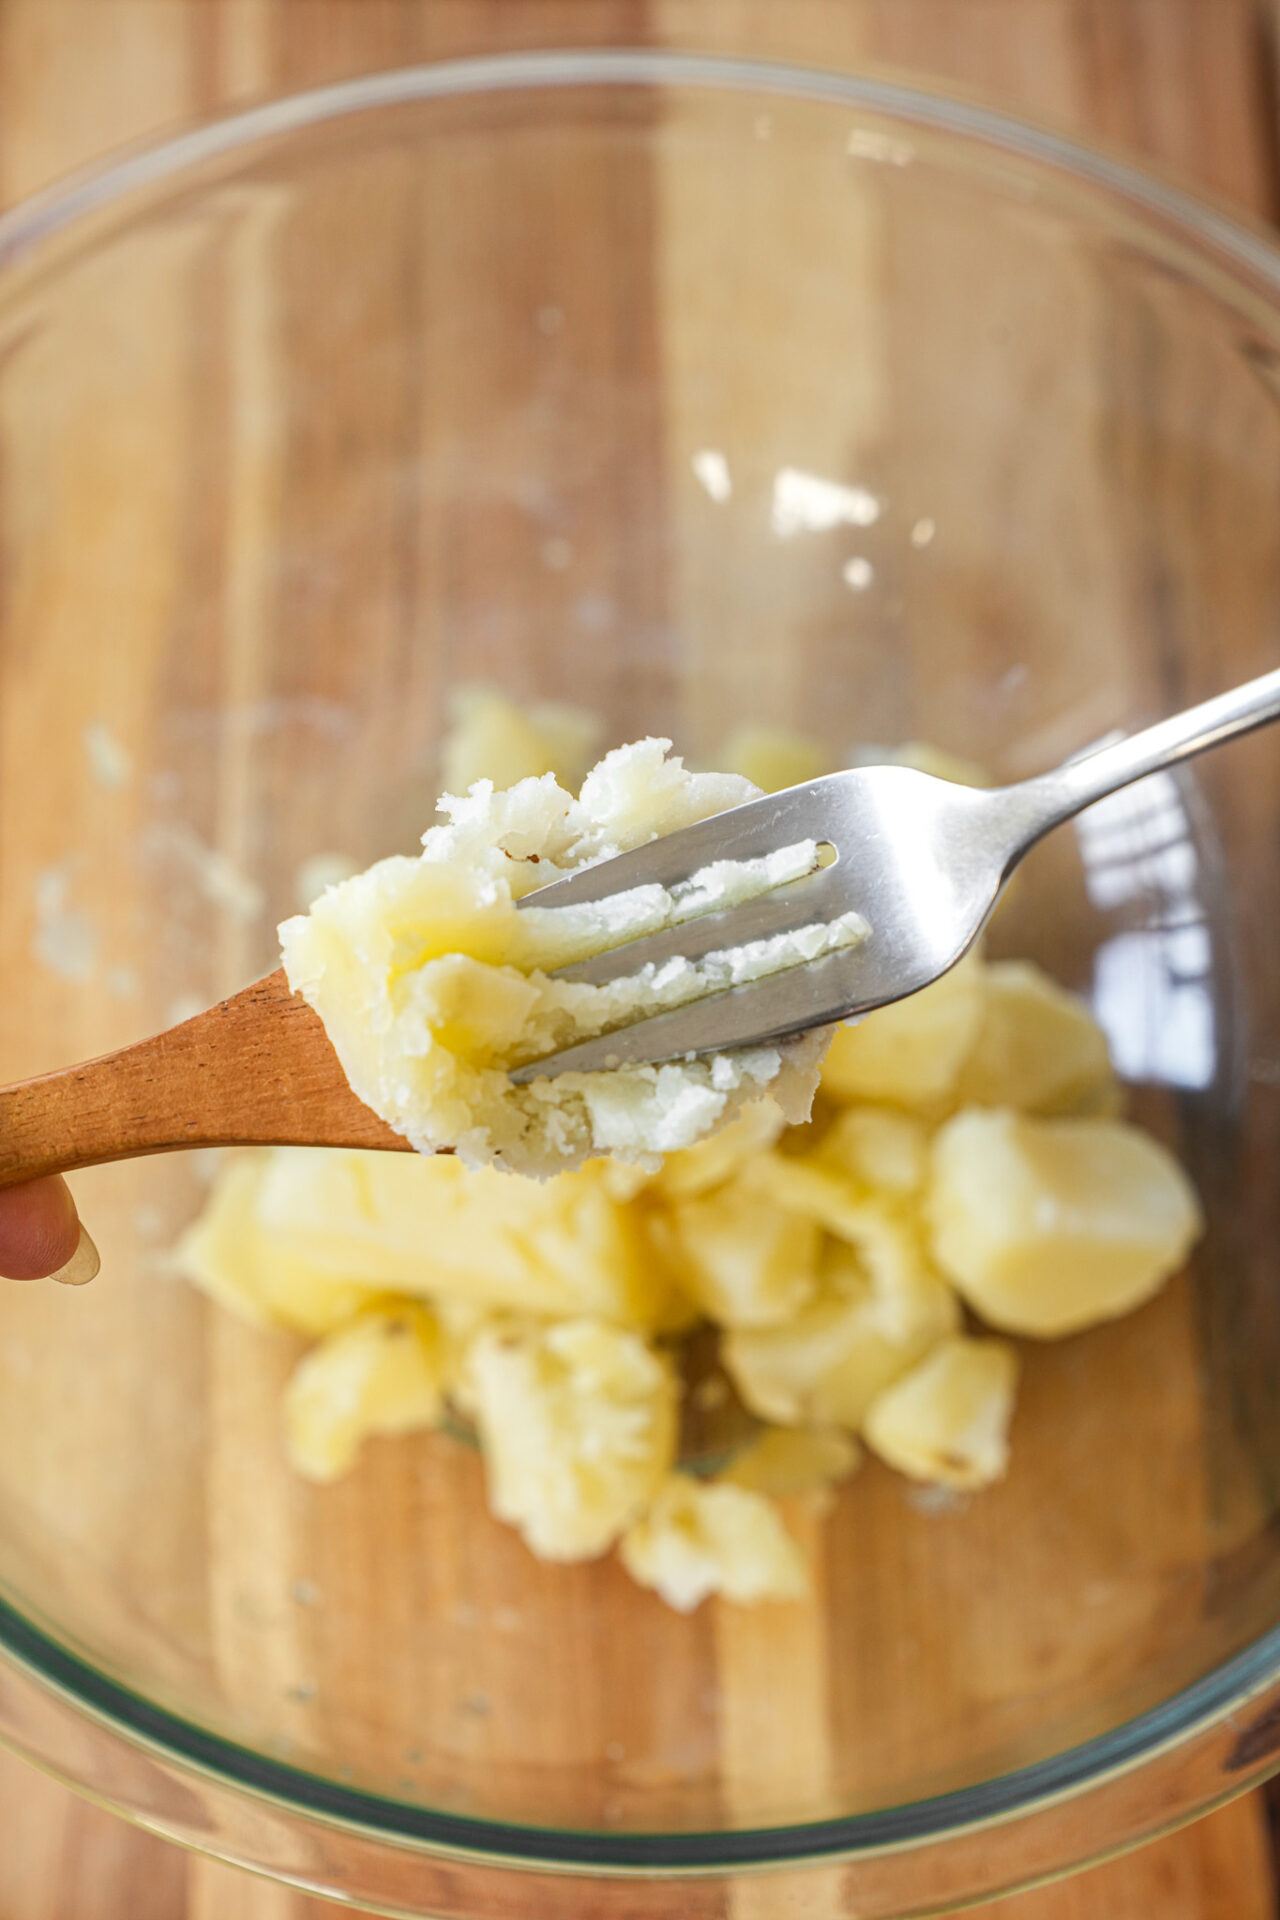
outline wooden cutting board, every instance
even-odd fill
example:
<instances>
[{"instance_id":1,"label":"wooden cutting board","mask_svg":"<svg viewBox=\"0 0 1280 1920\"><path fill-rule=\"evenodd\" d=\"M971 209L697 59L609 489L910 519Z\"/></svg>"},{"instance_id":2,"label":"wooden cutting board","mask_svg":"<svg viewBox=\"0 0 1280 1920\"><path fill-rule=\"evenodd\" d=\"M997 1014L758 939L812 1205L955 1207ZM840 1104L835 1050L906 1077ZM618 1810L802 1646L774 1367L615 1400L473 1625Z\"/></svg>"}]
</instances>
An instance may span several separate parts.
<instances>
[{"instance_id":1,"label":"wooden cutting board","mask_svg":"<svg viewBox=\"0 0 1280 1920\"><path fill-rule=\"evenodd\" d=\"M961 82L1016 110L1127 145L1266 218L1280 214L1272 7L1259 0L5 0L0 9L0 196L6 204L116 145L254 99L412 60L532 45L647 42L765 54L838 66L871 59ZM0 1755L0 1920L182 1920L320 1920L322 1904L159 1843L80 1801L11 1758ZM985 1906L985 1920L1264 1920L1277 1914L1277 1885L1265 1794L1245 1797L1188 1830L1058 1886ZM764 1880L750 1905L763 1919L782 1912ZM814 1888L813 1920L821 1920L820 1876Z\"/></svg>"}]
</instances>

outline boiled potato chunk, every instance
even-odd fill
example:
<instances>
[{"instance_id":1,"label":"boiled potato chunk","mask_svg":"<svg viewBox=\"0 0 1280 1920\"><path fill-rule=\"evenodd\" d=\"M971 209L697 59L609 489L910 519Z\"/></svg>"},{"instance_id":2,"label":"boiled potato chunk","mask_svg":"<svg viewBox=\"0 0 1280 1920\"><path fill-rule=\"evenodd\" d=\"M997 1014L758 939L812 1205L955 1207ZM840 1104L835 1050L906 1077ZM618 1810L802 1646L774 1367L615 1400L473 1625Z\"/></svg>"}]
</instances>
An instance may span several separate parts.
<instances>
[{"instance_id":1,"label":"boiled potato chunk","mask_svg":"<svg viewBox=\"0 0 1280 1920\"><path fill-rule=\"evenodd\" d=\"M589 769L601 729L594 716L573 708L548 704L520 705L490 687L459 687L452 701L452 724L443 747L442 780L445 792L465 795L476 780L489 779L498 789L512 786L524 778L553 773L562 784L575 788Z\"/></svg>"},{"instance_id":2,"label":"boiled potato chunk","mask_svg":"<svg viewBox=\"0 0 1280 1920\"><path fill-rule=\"evenodd\" d=\"M740 1604L803 1597L808 1570L776 1503L796 1499L811 1523L863 1462L863 1444L908 1477L961 1488L982 1488L1005 1473L1019 1365L1007 1341L964 1332L963 1305L1008 1332L1054 1338L1138 1306L1180 1262L1202 1226L1190 1183L1158 1143L1114 1120L1121 1093L1090 1008L1031 963L968 956L929 988L847 1027L755 1048L515 1084L510 1067L640 1017L858 943L869 927L854 911L735 951L590 984L560 970L621 943L768 895L823 864L812 840L704 868L689 886L646 885L555 910L532 896L554 878L827 771L823 748L777 726L741 727L723 747L723 773L692 773L660 738L618 747L589 769L599 728L590 716L474 687L458 693L444 757L445 794L417 859L395 855L358 874L339 856L318 857L325 886L298 883L308 909L279 929L287 977L321 1015L353 1087L419 1154L271 1148L225 1158L202 1214L178 1244L177 1265L209 1295L255 1323L282 1325L318 1341L291 1374L283 1403L289 1457L310 1480L330 1481L353 1465L364 1437L467 1422L479 1441L490 1510L545 1561L590 1561L617 1545L629 1575L684 1612L712 1594ZM923 745L851 754L985 786L983 769ZM676 1467L745 1433L746 1442L714 1481Z\"/></svg>"},{"instance_id":3,"label":"boiled potato chunk","mask_svg":"<svg viewBox=\"0 0 1280 1920\"><path fill-rule=\"evenodd\" d=\"M907 1108L933 1109L948 1097L977 1035L982 1016L985 983L983 962L976 952L968 955L932 985L872 1013L855 1025L837 1028L823 1067L822 1088L840 1100L886 1101Z\"/></svg>"},{"instance_id":4,"label":"boiled potato chunk","mask_svg":"<svg viewBox=\"0 0 1280 1920\"><path fill-rule=\"evenodd\" d=\"M558 969L619 943L678 923L695 911L720 911L813 871L819 855L811 839L742 860L713 860L684 887L640 886L565 907L541 907L527 896L542 883L757 796L742 776L690 772L659 738L612 750L587 776L576 800L548 774L499 791L482 779L466 797L443 796L444 821L426 832L420 857L391 856L329 890L278 929L288 982L318 1012L354 1092L412 1145L425 1154L451 1149L467 1164L544 1177L608 1152L643 1161L693 1145L766 1092L793 1118L808 1117L826 1036L802 1033L764 1046L515 1082L508 1069L654 1012L857 945L870 933L855 909L725 951L671 961L600 983L555 977Z\"/></svg>"},{"instance_id":5,"label":"boiled potato chunk","mask_svg":"<svg viewBox=\"0 0 1280 1920\"><path fill-rule=\"evenodd\" d=\"M548 1560L573 1561L600 1556L652 1500L674 1459L677 1434L677 1385L671 1365L638 1335L597 1321L578 1319L523 1331L482 1331L467 1357L467 1397L478 1427L492 1512L518 1528L533 1552Z\"/></svg>"},{"instance_id":6,"label":"boiled potato chunk","mask_svg":"<svg viewBox=\"0 0 1280 1920\"><path fill-rule=\"evenodd\" d=\"M774 793L819 777L830 771L830 759L821 747L809 737L783 729L747 724L730 735L717 757L717 764L726 771L742 775L767 793Z\"/></svg>"},{"instance_id":7,"label":"boiled potato chunk","mask_svg":"<svg viewBox=\"0 0 1280 1920\"><path fill-rule=\"evenodd\" d=\"M929 1137L927 1129L915 1116L884 1106L858 1104L841 1112L823 1137L815 1159L863 1185L894 1195L914 1194L924 1185L929 1161Z\"/></svg>"},{"instance_id":8,"label":"boiled potato chunk","mask_svg":"<svg viewBox=\"0 0 1280 1920\"><path fill-rule=\"evenodd\" d=\"M637 1326L666 1325L674 1310L669 1279L655 1269L633 1211L614 1197L607 1163L596 1162L546 1183L508 1178L492 1169L466 1169L455 1157L279 1147L266 1156L254 1206L264 1265L279 1255L303 1262L316 1273L415 1296L459 1296L492 1307L549 1315L589 1315Z\"/></svg>"},{"instance_id":9,"label":"boiled potato chunk","mask_svg":"<svg viewBox=\"0 0 1280 1920\"><path fill-rule=\"evenodd\" d=\"M855 1185L837 1162L825 1160L819 1151L809 1155L764 1154L753 1165L749 1174L754 1185L778 1206L811 1219L828 1232L859 1246L878 1225L891 1217L882 1203Z\"/></svg>"},{"instance_id":10,"label":"boiled potato chunk","mask_svg":"<svg viewBox=\"0 0 1280 1920\"><path fill-rule=\"evenodd\" d=\"M958 1334L941 1342L917 1365L876 1398L868 1410L863 1427L865 1440L889 1465L916 1479L970 1489L982 1487L1002 1477L1008 1465L1008 1428L1012 1413L1018 1373L1017 1355L1008 1343L994 1339L974 1339Z\"/></svg>"},{"instance_id":11,"label":"boiled potato chunk","mask_svg":"<svg viewBox=\"0 0 1280 1920\"><path fill-rule=\"evenodd\" d=\"M891 1284L878 1283L859 1256L842 1248L827 1260L821 1294L782 1326L765 1329L732 1329L722 1344L723 1363L745 1405L764 1419L784 1425L833 1425L856 1431L874 1397L959 1324L959 1308L952 1290L917 1256L905 1257Z\"/></svg>"},{"instance_id":12,"label":"boiled potato chunk","mask_svg":"<svg viewBox=\"0 0 1280 1920\"><path fill-rule=\"evenodd\" d=\"M775 1427L766 1429L737 1456L721 1477L725 1482L777 1498L821 1492L853 1475L861 1461L861 1449L850 1434L835 1428L797 1428Z\"/></svg>"},{"instance_id":13,"label":"boiled potato chunk","mask_svg":"<svg viewBox=\"0 0 1280 1920\"><path fill-rule=\"evenodd\" d=\"M747 1105L736 1118L703 1141L667 1156L653 1180L654 1191L668 1199L681 1199L700 1194L724 1183L761 1151L773 1146L786 1125L785 1117L774 1101L764 1098Z\"/></svg>"},{"instance_id":14,"label":"boiled potato chunk","mask_svg":"<svg viewBox=\"0 0 1280 1920\"><path fill-rule=\"evenodd\" d=\"M823 1163L819 1155L802 1158L771 1154L762 1156L752 1170L753 1185L787 1211L810 1218L827 1233L856 1251L859 1261L887 1309L894 1301L901 1301L909 1319L926 1263L913 1215L879 1197L854 1186L844 1174Z\"/></svg>"},{"instance_id":15,"label":"boiled potato chunk","mask_svg":"<svg viewBox=\"0 0 1280 1920\"><path fill-rule=\"evenodd\" d=\"M277 1324L307 1335L323 1335L345 1324L388 1289L382 1282L350 1276L332 1264L320 1266L295 1249L273 1243L263 1234L256 1210L266 1168L265 1156L245 1152L221 1167L203 1212L185 1231L174 1250L178 1269L217 1302L257 1325Z\"/></svg>"},{"instance_id":16,"label":"boiled potato chunk","mask_svg":"<svg viewBox=\"0 0 1280 1920\"><path fill-rule=\"evenodd\" d=\"M429 1309L404 1301L384 1310L369 1311L320 1342L297 1364L285 1392L286 1445L292 1464L307 1478L321 1482L334 1480L351 1466L365 1435L396 1435L437 1425L443 1410L444 1353L438 1327Z\"/></svg>"},{"instance_id":17,"label":"boiled potato chunk","mask_svg":"<svg viewBox=\"0 0 1280 1920\"><path fill-rule=\"evenodd\" d=\"M782 1209L746 1175L703 1196L680 1202L672 1215L684 1289L708 1317L724 1326L760 1327L775 1326L791 1318L816 1292L820 1231L814 1221Z\"/></svg>"},{"instance_id":18,"label":"boiled potato chunk","mask_svg":"<svg viewBox=\"0 0 1280 1920\"><path fill-rule=\"evenodd\" d=\"M740 1604L802 1598L809 1589L804 1557L771 1502L760 1493L722 1482L701 1482L685 1475L669 1474L650 1510L623 1537L620 1550L625 1568L639 1584L655 1589L667 1603L683 1613L693 1609L713 1593Z\"/></svg>"},{"instance_id":19,"label":"boiled potato chunk","mask_svg":"<svg viewBox=\"0 0 1280 1920\"><path fill-rule=\"evenodd\" d=\"M444 1360L444 1386L451 1408L474 1426L476 1419L476 1406L472 1388L471 1359L478 1350L481 1333L488 1333L508 1339L523 1339L541 1330L548 1323L537 1317L488 1307L460 1296L443 1296L434 1302L432 1308L440 1328Z\"/></svg>"},{"instance_id":20,"label":"boiled potato chunk","mask_svg":"<svg viewBox=\"0 0 1280 1920\"><path fill-rule=\"evenodd\" d=\"M1149 1297L1182 1262L1202 1228L1199 1205L1186 1174L1156 1140L1122 1122L1098 1119L1046 1120L973 1108L954 1117L936 1135L927 1205L935 1259L972 1307L994 1326L1017 1333L1053 1338L1124 1313Z\"/></svg>"},{"instance_id":21,"label":"boiled potato chunk","mask_svg":"<svg viewBox=\"0 0 1280 1920\"><path fill-rule=\"evenodd\" d=\"M954 1092L959 1106L1009 1107L1031 1113L1054 1115L1093 1105L1110 1093L1113 1080L1106 1039L1085 1002L1062 988L1036 965L1020 961L1002 961L987 966L983 1015L972 1051L963 1063Z\"/></svg>"},{"instance_id":22,"label":"boiled potato chunk","mask_svg":"<svg viewBox=\"0 0 1280 1920\"><path fill-rule=\"evenodd\" d=\"M909 741L900 745L889 754L881 757L890 763L908 766L936 778L959 784L982 788L991 786L991 779L986 769L976 762L921 741Z\"/></svg>"}]
</instances>

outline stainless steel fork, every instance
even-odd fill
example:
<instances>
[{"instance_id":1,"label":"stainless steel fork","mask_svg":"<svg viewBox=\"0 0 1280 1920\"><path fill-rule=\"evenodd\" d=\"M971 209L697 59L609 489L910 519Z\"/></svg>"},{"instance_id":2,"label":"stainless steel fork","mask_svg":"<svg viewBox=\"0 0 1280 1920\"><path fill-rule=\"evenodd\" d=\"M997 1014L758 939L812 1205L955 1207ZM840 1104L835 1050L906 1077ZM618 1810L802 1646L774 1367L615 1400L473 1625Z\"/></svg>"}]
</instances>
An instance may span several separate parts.
<instances>
[{"instance_id":1,"label":"stainless steel fork","mask_svg":"<svg viewBox=\"0 0 1280 1920\"><path fill-rule=\"evenodd\" d=\"M553 882L521 899L522 908L578 905L644 885L677 886L716 861L753 859L810 840L835 850L831 863L745 904L688 920L563 970L555 977L602 984L679 955L693 960L858 910L872 928L863 943L650 1016L523 1066L511 1074L517 1082L626 1064L652 1063L772 1041L865 1013L923 988L953 966L977 937L1015 866L1044 835L1094 802L1141 778L1280 717L1280 671L1276 671L1022 783L990 790L957 785L902 766L865 767L833 774L754 801Z\"/></svg>"}]
</instances>

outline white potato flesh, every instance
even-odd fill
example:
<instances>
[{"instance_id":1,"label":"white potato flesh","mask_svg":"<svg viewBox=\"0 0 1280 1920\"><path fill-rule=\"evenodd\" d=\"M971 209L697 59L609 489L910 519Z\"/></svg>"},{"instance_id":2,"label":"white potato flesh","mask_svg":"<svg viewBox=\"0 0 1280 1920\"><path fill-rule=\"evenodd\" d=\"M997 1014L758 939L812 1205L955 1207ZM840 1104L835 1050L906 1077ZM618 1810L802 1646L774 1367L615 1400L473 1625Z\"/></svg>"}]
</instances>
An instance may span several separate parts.
<instances>
[{"instance_id":1,"label":"white potato flesh","mask_svg":"<svg viewBox=\"0 0 1280 1920\"><path fill-rule=\"evenodd\" d=\"M929 1132L917 1117L888 1106L860 1103L841 1112L822 1138L814 1159L862 1185L893 1195L912 1195L924 1187L929 1161Z\"/></svg>"},{"instance_id":2,"label":"white potato flesh","mask_svg":"<svg viewBox=\"0 0 1280 1920\"><path fill-rule=\"evenodd\" d=\"M1049 1339L1128 1312L1152 1295L1182 1263L1202 1228L1200 1207L1186 1174L1156 1139L1122 1122L1098 1119L1043 1120L1005 1110L965 1110L943 1126L936 1138L927 1204L935 1260L966 1300L988 1323L1005 1330Z\"/></svg>"},{"instance_id":3,"label":"white potato flesh","mask_svg":"<svg viewBox=\"0 0 1280 1920\"><path fill-rule=\"evenodd\" d=\"M810 1585L803 1554L786 1529L774 1505L760 1493L722 1482L701 1482L682 1474L670 1474L649 1511L623 1538L620 1551L624 1566L639 1584L655 1589L670 1606L687 1613L713 1593L740 1604L804 1598Z\"/></svg>"},{"instance_id":4,"label":"white potato flesh","mask_svg":"<svg viewBox=\"0 0 1280 1920\"><path fill-rule=\"evenodd\" d=\"M993 1326L1042 1338L1064 1334L1139 1305L1182 1260L1201 1227L1198 1203L1183 1173L1153 1139L1109 1120L1119 1097L1104 1038L1085 1004L1029 963L968 957L933 987L834 1034L816 1122L803 1134L827 1034L731 1055L511 1087L508 1066L642 1012L866 937L861 917L767 953L747 950L603 989L548 978L559 965L764 892L814 868L812 842L746 864L714 863L689 888L643 888L593 907L515 909L549 879L825 770L823 750L785 729L744 727L724 747L725 774L693 774L656 739L614 751L582 778L597 729L589 716L472 687L459 694L444 763L449 796L417 859L393 858L350 877L330 858L311 911L281 928L289 978L321 1012L356 1091L418 1147L458 1146L457 1156L267 1149L226 1158L201 1216L178 1242L177 1265L239 1315L319 1339L291 1376L284 1404L287 1450L300 1473L327 1482L354 1465L363 1438L436 1426L449 1406L477 1428L492 1509L544 1560L590 1560L617 1544L630 1575L684 1611L713 1594L740 1605L804 1595L806 1562L774 1502L798 1496L812 1518L870 1448L908 1477L963 1488L984 1487L1006 1471L1018 1360L1004 1340L963 1333L961 1299ZM722 1369L764 1428L712 1483L675 1471L681 1389L671 1339L708 1320L718 1326ZM886 757L976 785L982 770L915 745Z\"/></svg>"},{"instance_id":5,"label":"white potato flesh","mask_svg":"<svg viewBox=\"0 0 1280 1920\"><path fill-rule=\"evenodd\" d=\"M319 1265L301 1249L271 1242L259 1218L258 1203L267 1169L266 1155L249 1152L230 1158L219 1171L203 1211L180 1238L173 1252L177 1269L220 1304L258 1325L276 1324L314 1337L343 1325L383 1293L391 1290L385 1274L369 1279L333 1260Z\"/></svg>"},{"instance_id":6,"label":"white potato flesh","mask_svg":"<svg viewBox=\"0 0 1280 1920\"><path fill-rule=\"evenodd\" d=\"M671 1214L683 1288L706 1316L724 1326L767 1327L786 1323L817 1291L820 1230L810 1219L784 1210L745 1175L707 1194L677 1204Z\"/></svg>"},{"instance_id":7,"label":"white potato flesh","mask_svg":"<svg viewBox=\"0 0 1280 1920\"><path fill-rule=\"evenodd\" d=\"M947 1099L976 1037L982 1016L985 983L983 962L977 953L970 953L931 986L869 1014L856 1025L837 1027L823 1066L822 1086L838 1099L879 1101L928 1111Z\"/></svg>"},{"instance_id":8,"label":"white potato flesh","mask_svg":"<svg viewBox=\"0 0 1280 1920\"><path fill-rule=\"evenodd\" d=\"M492 1512L518 1528L532 1550L545 1560L574 1561L598 1557L647 1508L675 1458L678 1392L671 1364L637 1335L596 1321L576 1320L524 1331L482 1331L466 1357L467 1397L478 1427Z\"/></svg>"},{"instance_id":9,"label":"white potato flesh","mask_svg":"<svg viewBox=\"0 0 1280 1920\"><path fill-rule=\"evenodd\" d=\"M317 1274L411 1295L472 1300L478 1304L550 1316L590 1315L636 1326L664 1326L683 1316L668 1278L655 1268L636 1211L614 1197L611 1169L599 1161L547 1183L507 1179L490 1169L468 1170L453 1157L281 1147L270 1151L261 1164L254 1204L259 1260L268 1272L278 1260L298 1262Z\"/></svg>"},{"instance_id":10,"label":"white potato flesh","mask_svg":"<svg viewBox=\"0 0 1280 1920\"><path fill-rule=\"evenodd\" d=\"M820 1295L782 1326L765 1329L730 1329L721 1345L724 1365L745 1405L762 1418L783 1425L833 1425L856 1431L874 1397L959 1324L959 1308L952 1290L920 1262L913 1277L889 1291L877 1286L855 1255L844 1254L844 1265L830 1264Z\"/></svg>"},{"instance_id":11,"label":"white potato flesh","mask_svg":"<svg viewBox=\"0 0 1280 1920\"><path fill-rule=\"evenodd\" d=\"M741 1451L720 1478L725 1482L777 1498L820 1493L852 1476L861 1462L861 1448L850 1434L837 1428L806 1428L770 1427Z\"/></svg>"},{"instance_id":12,"label":"white potato flesh","mask_svg":"<svg viewBox=\"0 0 1280 1920\"><path fill-rule=\"evenodd\" d=\"M831 1236L854 1250L888 1312L899 1301L909 1321L927 1264L915 1213L883 1195L869 1193L822 1159L820 1153L801 1157L773 1153L760 1157L750 1174L752 1186L788 1211L809 1218Z\"/></svg>"},{"instance_id":13,"label":"white potato flesh","mask_svg":"<svg viewBox=\"0 0 1280 1920\"><path fill-rule=\"evenodd\" d=\"M588 905L517 910L517 902L554 878L750 799L758 790L739 776L689 773L664 740L644 740L610 753L587 775L577 800L547 775L498 792L481 780L467 797L444 796L446 823L427 832L420 857L393 856L329 890L279 930L289 984L319 1013L355 1093L422 1153L452 1147L466 1163L546 1177L602 1152L646 1160L693 1145L766 1092L791 1120L807 1118L826 1033L668 1063L513 1083L508 1070L626 1022L860 943L869 929L856 911L693 960L678 958L601 985L552 978L555 969L644 934L751 899L814 870L819 854L812 840L740 862L714 861L681 887L642 886Z\"/></svg>"},{"instance_id":14,"label":"white potato flesh","mask_svg":"<svg viewBox=\"0 0 1280 1920\"><path fill-rule=\"evenodd\" d=\"M1096 1106L1111 1095L1114 1083L1106 1039L1085 1001L1062 988L1038 967L1027 961L1000 961L987 966L984 1010L973 1048L962 1065L953 1094L958 1106L1006 1107L1048 1116Z\"/></svg>"},{"instance_id":15,"label":"white potato flesh","mask_svg":"<svg viewBox=\"0 0 1280 1920\"><path fill-rule=\"evenodd\" d=\"M745 725L730 735L717 755L717 763L727 771L742 775L767 794L808 782L831 771L831 761L824 749L809 737L780 728Z\"/></svg>"},{"instance_id":16,"label":"white potato flesh","mask_svg":"<svg viewBox=\"0 0 1280 1920\"><path fill-rule=\"evenodd\" d=\"M653 1181L654 1190L663 1197L675 1200L695 1196L723 1184L761 1151L773 1145L786 1127L786 1118L774 1102L764 1097L745 1106L738 1116L705 1140L665 1158Z\"/></svg>"},{"instance_id":17,"label":"white potato flesh","mask_svg":"<svg viewBox=\"0 0 1280 1920\"><path fill-rule=\"evenodd\" d=\"M1009 1461L1008 1432L1016 1391L1019 1362L1011 1345L999 1339L975 1339L959 1334L947 1339L873 1401L863 1423L863 1436L871 1448L892 1467L915 1479L971 1490L987 1485L1004 1476Z\"/></svg>"},{"instance_id":18,"label":"white potato flesh","mask_svg":"<svg viewBox=\"0 0 1280 1920\"><path fill-rule=\"evenodd\" d=\"M292 1463L303 1476L322 1483L337 1478L353 1465L361 1442L368 1435L396 1435L436 1426L444 1409L444 1347L434 1315L418 1304L403 1302L383 1310L368 1311L320 1342L298 1363L287 1385L284 1404L287 1450Z\"/></svg>"},{"instance_id":19,"label":"white potato flesh","mask_svg":"<svg viewBox=\"0 0 1280 1920\"><path fill-rule=\"evenodd\" d=\"M876 755L878 760L914 768L933 777L957 784L983 788L992 785L990 774L979 763L924 742L912 740L901 744L888 753ZM864 750L854 749L853 764L869 764Z\"/></svg>"},{"instance_id":20,"label":"white potato flesh","mask_svg":"<svg viewBox=\"0 0 1280 1920\"><path fill-rule=\"evenodd\" d=\"M590 768L602 729L597 717L572 707L541 703L530 706L517 702L493 688L476 685L458 688L452 699L452 723L444 745L441 772L444 790L457 796L467 793L475 782L484 779L503 789L525 779L550 773L563 785L576 788Z\"/></svg>"}]
</instances>

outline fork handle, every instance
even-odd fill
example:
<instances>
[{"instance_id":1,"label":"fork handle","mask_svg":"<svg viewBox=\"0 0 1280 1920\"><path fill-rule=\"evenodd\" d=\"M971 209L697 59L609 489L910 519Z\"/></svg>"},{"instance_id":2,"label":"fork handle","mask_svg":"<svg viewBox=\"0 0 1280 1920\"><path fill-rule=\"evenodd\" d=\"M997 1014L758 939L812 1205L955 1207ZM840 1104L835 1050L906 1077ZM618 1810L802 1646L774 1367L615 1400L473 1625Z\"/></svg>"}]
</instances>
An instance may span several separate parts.
<instances>
[{"instance_id":1,"label":"fork handle","mask_svg":"<svg viewBox=\"0 0 1280 1920\"><path fill-rule=\"evenodd\" d=\"M1275 670L1049 772L1004 790L1007 797L1017 801L1019 836L1016 859L1042 836L1089 805L1154 772L1166 769L1232 738L1280 718L1280 670Z\"/></svg>"}]
</instances>

